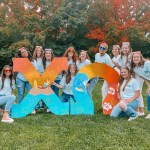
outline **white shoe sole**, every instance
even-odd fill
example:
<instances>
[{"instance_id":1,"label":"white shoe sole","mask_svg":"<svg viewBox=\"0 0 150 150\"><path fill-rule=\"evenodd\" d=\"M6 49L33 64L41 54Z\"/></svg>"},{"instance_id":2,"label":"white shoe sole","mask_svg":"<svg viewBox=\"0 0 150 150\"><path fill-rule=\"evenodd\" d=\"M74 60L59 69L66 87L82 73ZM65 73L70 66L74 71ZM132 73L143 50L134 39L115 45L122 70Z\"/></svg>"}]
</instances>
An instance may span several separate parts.
<instances>
[{"instance_id":1,"label":"white shoe sole","mask_svg":"<svg viewBox=\"0 0 150 150\"><path fill-rule=\"evenodd\" d=\"M13 123L15 121L13 120L1 120L1 122L6 123Z\"/></svg>"}]
</instances>

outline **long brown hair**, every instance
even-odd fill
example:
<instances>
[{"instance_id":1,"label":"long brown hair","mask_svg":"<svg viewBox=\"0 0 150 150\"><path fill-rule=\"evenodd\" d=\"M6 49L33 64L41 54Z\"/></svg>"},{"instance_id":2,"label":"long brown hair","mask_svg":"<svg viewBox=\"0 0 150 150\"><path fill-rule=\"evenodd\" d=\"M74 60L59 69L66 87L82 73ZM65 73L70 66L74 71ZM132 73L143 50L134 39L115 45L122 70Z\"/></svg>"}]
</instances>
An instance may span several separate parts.
<instances>
[{"instance_id":1,"label":"long brown hair","mask_svg":"<svg viewBox=\"0 0 150 150\"><path fill-rule=\"evenodd\" d=\"M46 68L46 59L45 55L46 51L50 51L52 56L51 58L51 62L52 61L54 57L54 53L53 53L52 49L47 49L49 48L45 49L44 55L43 58L43 65L45 70Z\"/></svg>"},{"instance_id":2,"label":"long brown hair","mask_svg":"<svg viewBox=\"0 0 150 150\"><path fill-rule=\"evenodd\" d=\"M43 56L44 54L42 46L36 46L34 51L33 54L33 60L36 60L37 62L37 52L39 48L41 51L41 57L43 60Z\"/></svg>"},{"instance_id":3,"label":"long brown hair","mask_svg":"<svg viewBox=\"0 0 150 150\"><path fill-rule=\"evenodd\" d=\"M4 87L4 83L6 76L4 72L6 68L9 68L11 71L11 73L9 77L10 79L10 87L12 87L12 82L13 78L12 69L9 65L5 65L2 70L1 75L2 85L1 89L5 88Z\"/></svg>"},{"instance_id":4,"label":"long brown hair","mask_svg":"<svg viewBox=\"0 0 150 150\"><path fill-rule=\"evenodd\" d=\"M73 58L72 56L73 62L76 62L78 58L78 56L76 52L75 51L74 47L69 47L65 52L63 56L64 57L68 57L68 52L72 51L73 53Z\"/></svg>"},{"instance_id":5,"label":"long brown hair","mask_svg":"<svg viewBox=\"0 0 150 150\"><path fill-rule=\"evenodd\" d=\"M76 64L72 64L70 65L69 65L66 75L66 82L67 84L70 83L71 79L71 74L70 70L71 66L75 66L76 69L75 74L75 76L77 72L77 68Z\"/></svg>"},{"instance_id":6,"label":"long brown hair","mask_svg":"<svg viewBox=\"0 0 150 150\"><path fill-rule=\"evenodd\" d=\"M131 78L131 73L128 67L125 66L121 68L120 71L120 73L122 69L124 69L128 71L129 75L129 76L125 84L122 89L124 91L126 86L130 80ZM118 91L120 92L120 89L123 83L124 79L120 74L119 87Z\"/></svg>"}]
</instances>

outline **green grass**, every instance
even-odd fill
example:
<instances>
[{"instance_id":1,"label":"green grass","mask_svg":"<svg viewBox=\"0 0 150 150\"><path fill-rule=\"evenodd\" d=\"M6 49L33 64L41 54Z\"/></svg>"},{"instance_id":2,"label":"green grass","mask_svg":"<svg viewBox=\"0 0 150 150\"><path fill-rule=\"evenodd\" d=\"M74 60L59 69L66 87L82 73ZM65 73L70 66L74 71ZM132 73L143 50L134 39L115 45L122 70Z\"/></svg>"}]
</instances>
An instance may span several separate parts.
<instances>
[{"instance_id":1,"label":"green grass","mask_svg":"<svg viewBox=\"0 0 150 150\"><path fill-rule=\"evenodd\" d=\"M5 150L9 149L14 150L29 150L33 149L38 150L48 150L46 149L55 150L61 150L59 149L70 150L96 150L100 149L117 150L146 150L150 150L150 120L147 120L143 117L139 117L135 120L131 122L126 121L129 118L111 118L102 114L101 101L101 81L96 86L93 93L95 109L95 116L87 116L83 115L77 116L57 116L53 114L48 114L44 112L40 112L35 115L30 115L21 119L15 119L15 123L11 124L0 123L0 137L1 135L0 144L0 150ZM144 87L143 94L145 96L146 87ZM146 106L145 111L146 113Z\"/></svg>"}]
</instances>

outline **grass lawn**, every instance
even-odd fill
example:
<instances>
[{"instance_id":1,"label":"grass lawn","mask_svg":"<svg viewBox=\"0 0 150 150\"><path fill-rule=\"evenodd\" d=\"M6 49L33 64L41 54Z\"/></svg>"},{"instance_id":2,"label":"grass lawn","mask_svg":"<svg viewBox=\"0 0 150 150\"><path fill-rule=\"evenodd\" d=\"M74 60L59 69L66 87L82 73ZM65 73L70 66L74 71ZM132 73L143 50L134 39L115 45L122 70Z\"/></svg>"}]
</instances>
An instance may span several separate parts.
<instances>
[{"instance_id":1,"label":"grass lawn","mask_svg":"<svg viewBox=\"0 0 150 150\"><path fill-rule=\"evenodd\" d=\"M0 123L0 133L1 137L0 142L0 150L33 150L48 150L46 149L55 150L62 150L60 149L69 150L89 150L110 149L117 150L123 150L121 149L130 150L150 150L150 120L147 120L143 117L139 117L135 120L130 122L127 121L128 118L121 118L117 119L115 118L111 118L102 114L101 101L101 81L96 86L93 93L93 97L95 106L95 116L87 116L83 115L77 116L57 116L53 114L48 114L44 112L40 112L35 115L30 115L21 119L15 119L15 122L12 124ZM145 92L146 88L143 89L144 101L145 99ZM147 113L147 109L145 106L145 113Z\"/></svg>"}]
</instances>

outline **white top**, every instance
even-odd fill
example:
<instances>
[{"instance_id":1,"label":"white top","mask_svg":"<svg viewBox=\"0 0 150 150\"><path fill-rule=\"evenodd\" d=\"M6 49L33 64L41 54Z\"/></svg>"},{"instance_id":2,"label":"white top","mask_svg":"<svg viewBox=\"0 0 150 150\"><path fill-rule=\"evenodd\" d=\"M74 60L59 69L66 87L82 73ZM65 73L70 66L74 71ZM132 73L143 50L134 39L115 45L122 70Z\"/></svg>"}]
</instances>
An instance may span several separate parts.
<instances>
[{"instance_id":1,"label":"white top","mask_svg":"<svg viewBox=\"0 0 150 150\"><path fill-rule=\"evenodd\" d=\"M60 82L60 85L64 86L63 91L66 95L67 94L73 95L72 86L73 86L74 76L72 76L70 83L67 84L66 82L66 78L64 75Z\"/></svg>"},{"instance_id":2,"label":"white top","mask_svg":"<svg viewBox=\"0 0 150 150\"><path fill-rule=\"evenodd\" d=\"M83 67L89 64L91 64L91 62L87 59L81 62L77 61L76 63L77 67L77 70L79 70Z\"/></svg>"},{"instance_id":3,"label":"white top","mask_svg":"<svg viewBox=\"0 0 150 150\"><path fill-rule=\"evenodd\" d=\"M10 78L5 78L4 82L4 86L2 90L1 87L2 89L2 80L0 76L0 95L4 95L3 96L7 95L11 95L12 93L12 89L15 89L15 82L16 81L12 80L12 85L10 88Z\"/></svg>"},{"instance_id":4,"label":"white top","mask_svg":"<svg viewBox=\"0 0 150 150\"><path fill-rule=\"evenodd\" d=\"M102 57L100 54L101 53L96 53L95 58L95 62L97 62L109 65L109 66L114 67L115 66L112 61L109 55L105 53Z\"/></svg>"},{"instance_id":5,"label":"white top","mask_svg":"<svg viewBox=\"0 0 150 150\"><path fill-rule=\"evenodd\" d=\"M41 73L45 72L44 71L43 62L42 63L42 58L36 58L38 59L33 61L35 62L37 66L37 70Z\"/></svg>"},{"instance_id":6,"label":"white top","mask_svg":"<svg viewBox=\"0 0 150 150\"><path fill-rule=\"evenodd\" d=\"M132 77L126 86L124 90L125 91L122 91L124 86L126 82L126 80L124 80L122 85L120 89L120 95L122 99L126 99L130 98L134 96L136 91L139 90L140 90L139 84L138 83L136 79L133 78Z\"/></svg>"},{"instance_id":7,"label":"white top","mask_svg":"<svg viewBox=\"0 0 150 150\"><path fill-rule=\"evenodd\" d=\"M47 61L46 62L46 69L50 64L52 62Z\"/></svg>"},{"instance_id":8,"label":"white top","mask_svg":"<svg viewBox=\"0 0 150 150\"><path fill-rule=\"evenodd\" d=\"M120 56L119 54L117 57L113 57L112 60L117 63L119 62Z\"/></svg>"},{"instance_id":9,"label":"white top","mask_svg":"<svg viewBox=\"0 0 150 150\"><path fill-rule=\"evenodd\" d=\"M145 79L150 81L150 61L146 61L143 66L139 67L137 66L133 69L136 74Z\"/></svg>"},{"instance_id":10,"label":"white top","mask_svg":"<svg viewBox=\"0 0 150 150\"><path fill-rule=\"evenodd\" d=\"M118 63L120 67L122 67L127 66L130 70L131 66L130 68L131 60L131 56L129 55L127 60L127 56L122 56L122 58L121 60L121 55L118 62Z\"/></svg>"},{"instance_id":11,"label":"white top","mask_svg":"<svg viewBox=\"0 0 150 150\"><path fill-rule=\"evenodd\" d=\"M69 60L68 61L68 66L72 64L74 64L73 60L71 59Z\"/></svg>"}]
</instances>

